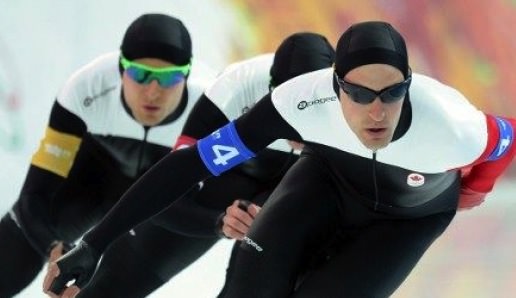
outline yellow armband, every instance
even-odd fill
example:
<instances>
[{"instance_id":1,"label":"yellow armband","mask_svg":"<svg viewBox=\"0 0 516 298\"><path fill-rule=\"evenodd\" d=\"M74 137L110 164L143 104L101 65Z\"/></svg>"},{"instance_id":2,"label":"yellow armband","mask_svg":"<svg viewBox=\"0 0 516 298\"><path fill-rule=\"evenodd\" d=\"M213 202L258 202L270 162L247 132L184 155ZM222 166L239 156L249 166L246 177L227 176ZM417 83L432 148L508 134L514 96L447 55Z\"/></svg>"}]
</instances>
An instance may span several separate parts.
<instances>
[{"instance_id":1,"label":"yellow armband","mask_svg":"<svg viewBox=\"0 0 516 298\"><path fill-rule=\"evenodd\" d=\"M31 164L38 167L49 171L66 178L68 175L73 163L81 142L81 138L68 134L57 131L49 127L47 127L44 138L42 140L38 149L31 159Z\"/></svg>"}]
</instances>

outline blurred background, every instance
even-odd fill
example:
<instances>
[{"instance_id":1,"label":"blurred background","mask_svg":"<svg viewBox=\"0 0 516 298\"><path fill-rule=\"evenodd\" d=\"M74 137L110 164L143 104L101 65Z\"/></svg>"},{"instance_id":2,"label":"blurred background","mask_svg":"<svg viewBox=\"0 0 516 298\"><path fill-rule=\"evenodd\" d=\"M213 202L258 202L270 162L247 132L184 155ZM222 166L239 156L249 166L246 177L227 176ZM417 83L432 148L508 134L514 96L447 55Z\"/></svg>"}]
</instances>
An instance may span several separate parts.
<instances>
[{"instance_id":1,"label":"blurred background","mask_svg":"<svg viewBox=\"0 0 516 298\"><path fill-rule=\"evenodd\" d=\"M334 46L340 35L351 23L368 20L383 20L391 22L407 38L412 70L430 75L461 90L477 107L489 112L516 118L516 73L513 69L516 64L516 39L512 31L516 26L516 0L421 0L417 1L399 0L340 1L334 0L199 0L195 1L157 0L136 1L64 0L4 0L0 5L0 165L0 213L4 214L15 201L24 179L31 155L37 147L44 130L52 102L61 85L74 70L101 54L118 48L124 31L130 22L142 13L159 12L171 14L183 20L192 35L195 57L219 70L229 63L261 53L274 51L283 38L296 31L313 31L326 35ZM480 297L516 297L516 257L513 252L516 248L516 188L513 183L516 171L513 165L483 205L471 211L459 213L449 230L440 238L423 258L413 273L393 297ZM231 241L224 240L186 271L155 293L151 297L214 297L222 285ZM18 297L45 297L41 292L42 276Z\"/></svg>"}]
</instances>

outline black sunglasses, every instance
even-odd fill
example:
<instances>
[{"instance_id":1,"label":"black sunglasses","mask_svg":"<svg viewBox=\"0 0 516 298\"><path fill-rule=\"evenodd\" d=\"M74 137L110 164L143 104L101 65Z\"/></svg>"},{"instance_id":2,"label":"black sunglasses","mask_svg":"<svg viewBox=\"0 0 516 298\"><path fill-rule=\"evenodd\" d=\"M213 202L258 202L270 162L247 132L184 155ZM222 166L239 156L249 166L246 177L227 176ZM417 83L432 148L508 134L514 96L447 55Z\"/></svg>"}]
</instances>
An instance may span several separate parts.
<instances>
[{"instance_id":1,"label":"black sunglasses","mask_svg":"<svg viewBox=\"0 0 516 298\"><path fill-rule=\"evenodd\" d=\"M378 96L383 103L392 103L400 100L405 97L408 91L411 81L411 75L404 81L387 87L379 91L372 90L366 87L358 85L351 83L339 78L337 74L334 73L335 77L340 88L355 102L361 104L367 104L372 103Z\"/></svg>"}]
</instances>

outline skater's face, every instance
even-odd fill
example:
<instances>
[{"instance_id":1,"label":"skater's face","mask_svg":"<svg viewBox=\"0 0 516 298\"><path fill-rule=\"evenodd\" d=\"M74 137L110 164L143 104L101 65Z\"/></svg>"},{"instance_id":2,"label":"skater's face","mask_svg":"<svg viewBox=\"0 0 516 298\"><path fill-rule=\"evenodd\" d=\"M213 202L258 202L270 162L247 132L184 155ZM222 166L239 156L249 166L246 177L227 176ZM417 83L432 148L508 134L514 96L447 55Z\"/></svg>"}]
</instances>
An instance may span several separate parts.
<instances>
[{"instance_id":1,"label":"skater's face","mask_svg":"<svg viewBox=\"0 0 516 298\"><path fill-rule=\"evenodd\" d=\"M124 69L122 76L122 86L126 103L130 109L134 118L143 125L150 126L157 125L169 115L176 110L180 102L183 92L189 67L179 67L161 59L151 58L146 58L136 59L127 63L122 58L121 62Z\"/></svg>"},{"instance_id":2,"label":"skater's face","mask_svg":"<svg viewBox=\"0 0 516 298\"><path fill-rule=\"evenodd\" d=\"M339 84L341 90L339 94L342 112L349 126L364 146L372 150L376 150L386 147L391 141L393 137L394 131L399 121L402 105L411 79L405 80L401 71L391 65L383 64L369 64L355 68L350 71L342 78L338 78Z\"/></svg>"}]
</instances>

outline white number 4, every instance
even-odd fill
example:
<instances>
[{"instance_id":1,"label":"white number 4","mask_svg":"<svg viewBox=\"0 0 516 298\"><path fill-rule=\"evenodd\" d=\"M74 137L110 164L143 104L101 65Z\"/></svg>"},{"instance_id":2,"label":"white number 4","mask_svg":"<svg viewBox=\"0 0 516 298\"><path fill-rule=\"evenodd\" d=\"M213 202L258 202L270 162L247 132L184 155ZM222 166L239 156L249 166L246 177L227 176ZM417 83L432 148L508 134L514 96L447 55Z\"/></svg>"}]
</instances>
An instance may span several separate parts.
<instances>
[{"instance_id":1,"label":"white number 4","mask_svg":"<svg viewBox=\"0 0 516 298\"><path fill-rule=\"evenodd\" d=\"M230 159L239 155L239 153L237 149L233 147L221 145L213 145L212 149L216 157L213 161L215 165L226 165Z\"/></svg>"}]
</instances>

